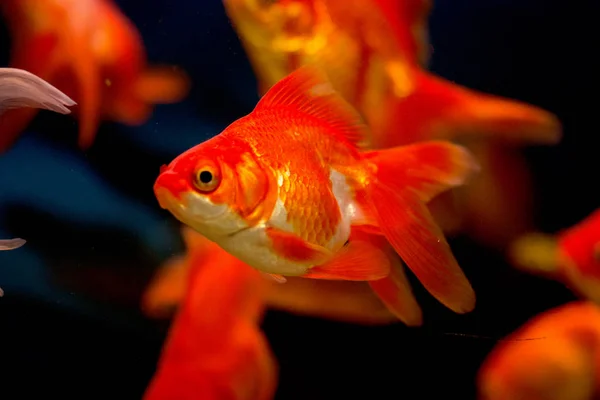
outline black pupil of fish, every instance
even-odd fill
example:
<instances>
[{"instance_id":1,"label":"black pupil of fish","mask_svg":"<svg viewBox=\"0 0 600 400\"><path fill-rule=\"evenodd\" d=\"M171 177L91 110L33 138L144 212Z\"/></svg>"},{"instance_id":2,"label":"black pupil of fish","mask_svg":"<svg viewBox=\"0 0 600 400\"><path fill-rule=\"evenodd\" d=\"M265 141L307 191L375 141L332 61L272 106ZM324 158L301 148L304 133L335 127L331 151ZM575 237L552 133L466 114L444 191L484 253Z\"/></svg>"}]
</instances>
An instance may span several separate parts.
<instances>
[{"instance_id":1,"label":"black pupil of fish","mask_svg":"<svg viewBox=\"0 0 600 400\"><path fill-rule=\"evenodd\" d=\"M199 176L199 179L201 183L207 184L211 182L213 178L213 176L211 172L207 171L202 171Z\"/></svg>"}]
</instances>

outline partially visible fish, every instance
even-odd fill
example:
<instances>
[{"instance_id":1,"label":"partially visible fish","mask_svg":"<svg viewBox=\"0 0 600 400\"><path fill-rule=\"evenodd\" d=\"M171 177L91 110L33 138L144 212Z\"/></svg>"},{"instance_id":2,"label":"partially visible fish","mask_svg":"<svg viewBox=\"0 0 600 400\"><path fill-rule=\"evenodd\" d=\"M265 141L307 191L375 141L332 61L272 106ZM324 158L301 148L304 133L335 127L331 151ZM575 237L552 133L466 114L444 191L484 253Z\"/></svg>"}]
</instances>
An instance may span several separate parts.
<instances>
[{"instance_id":1,"label":"partially visible fish","mask_svg":"<svg viewBox=\"0 0 600 400\"><path fill-rule=\"evenodd\" d=\"M598 399L600 395L600 307L590 302L573 302L537 315L495 347L480 368L477 381L480 400L591 400Z\"/></svg>"},{"instance_id":2,"label":"partially visible fish","mask_svg":"<svg viewBox=\"0 0 600 400\"><path fill-rule=\"evenodd\" d=\"M526 163L513 145L554 144L560 140L562 127L556 116L536 106L483 93L454 84L424 70L430 51L427 34L427 19L433 3L429 0L223 0L226 10L241 39L259 81L259 91L263 93L285 76L302 65L315 65L327 73L334 86L363 116L371 128L371 135L362 143L371 148L385 148L421 141L444 139L464 144L473 152L481 167L481 174L475 177L472 185L442 195L430 205L436 219L448 233L464 231L480 242L504 249L509 239L532 228L531 184ZM492 206L485 200L486 196L495 200Z\"/></svg>"},{"instance_id":3,"label":"partially visible fish","mask_svg":"<svg viewBox=\"0 0 600 400\"><path fill-rule=\"evenodd\" d=\"M25 70L13 68L0 68L0 117L6 110L18 108L36 108L50 110L62 114L69 114L71 111L67 108L76 104L72 99L58 89L39 77Z\"/></svg>"},{"instance_id":4,"label":"partially visible fish","mask_svg":"<svg viewBox=\"0 0 600 400\"><path fill-rule=\"evenodd\" d=\"M259 326L264 310L264 296L267 282L261 274L223 251L211 254L211 259L203 258L202 252L191 252L183 301L172 324L161 354L157 369L144 395L143 400L162 400L167 399L190 400L271 400L274 396L278 378L277 363Z\"/></svg>"},{"instance_id":5,"label":"partially visible fish","mask_svg":"<svg viewBox=\"0 0 600 400\"><path fill-rule=\"evenodd\" d=\"M48 110L63 114L69 114L70 110L66 107L75 105L76 103L61 91L39 77L25 70L13 68L0 68L0 118L8 110L23 108L36 108ZM0 240L0 250L14 250L24 245L26 241L20 238L4 239ZM4 134L3 129L0 129L0 137ZM0 120L0 128L2 128L2 118ZM4 294L0 288L0 297Z\"/></svg>"},{"instance_id":6,"label":"partially visible fish","mask_svg":"<svg viewBox=\"0 0 600 400\"><path fill-rule=\"evenodd\" d=\"M288 276L286 284L282 284L272 281L267 282L265 301L268 307L296 314L345 322L371 325L390 324L398 320L377 297L366 282L335 281L315 280ZM142 297L141 310L151 318L169 318L182 303L188 283L190 268L202 268L206 264L211 264L214 258L222 263L226 262L225 251L218 246L190 228L184 225L182 229L182 235L186 244L186 253L169 259L157 272ZM236 263L241 261L230 255L229 262ZM195 266L194 263L198 263L203 266Z\"/></svg>"},{"instance_id":7,"label":"partially visible fish","mask_svg":"<svg viewBox=\"0 0 600 400\"><path fill-rule=\"evenodd\" d=\"M510 249L510 256L514 265L522 270L552 278L561 281L581 296L600 304L600 209L597 209L583 220L573 226L554 235L539 233L526 234L515 240Z\"/></svg>"},{"instance_id":8,"label":"partially visible fish","mask_svg":"<svg viewBox=\"0 0 600 400\"><path fill-rule=\"evenodd\" d=\"M148 67L142 40L136 28L121 12L112 0L2 0L0 4L0 10L4 13L12 39L11 66L27 70L61 88L78 102L79 106L75 111L79 118L79 146L84 149L92 145L101 118L132 125L141 124L149 118L154 104L170 103L180 101L188 93L189 83L186 75L172 67ZM12 113L6 117L3 134L0 138L0 151L5 150L28 124L35 115L35 110L27 109Z\"/></svg>"}]
</instances>

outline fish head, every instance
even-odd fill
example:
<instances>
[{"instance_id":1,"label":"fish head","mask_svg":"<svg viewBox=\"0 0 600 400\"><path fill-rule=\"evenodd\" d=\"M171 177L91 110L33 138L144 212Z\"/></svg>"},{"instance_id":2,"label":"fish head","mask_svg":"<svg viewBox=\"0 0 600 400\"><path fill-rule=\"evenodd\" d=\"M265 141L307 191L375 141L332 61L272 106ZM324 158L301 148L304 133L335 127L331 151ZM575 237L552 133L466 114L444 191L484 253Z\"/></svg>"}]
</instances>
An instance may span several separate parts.
<instances>
[{"instance_id":1,"label":"fish head","mask_svg":"<svg viewBox=\"0 0 600 400\"><path fill-rule=\"evenodd\" d=\"M276 198L276 187L267 171L244 143L233 143L218 136L188 150L177 157L168 166L163 166L154 186L154 191L161 207L169 211L181 222L189 226L209 239L218 243L222 240L255 225L269 216L275 204ZM271 188L275 190L273 194Z\"/></svg>"}]
</instances>

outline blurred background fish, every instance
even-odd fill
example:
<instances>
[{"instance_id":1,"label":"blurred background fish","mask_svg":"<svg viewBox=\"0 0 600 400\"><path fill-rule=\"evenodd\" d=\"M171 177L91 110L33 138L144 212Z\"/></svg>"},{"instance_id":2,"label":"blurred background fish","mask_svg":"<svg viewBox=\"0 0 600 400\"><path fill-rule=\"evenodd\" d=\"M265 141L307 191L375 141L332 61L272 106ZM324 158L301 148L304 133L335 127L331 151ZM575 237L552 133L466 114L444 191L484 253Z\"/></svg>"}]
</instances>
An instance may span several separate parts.
<instances>
[{"instance_id":1,"label":"blurred background fish","mask_svg":"<svg viewBox=\"0 0 600 400\"><path fill-rule=\"evenodd\" d=\"M211 252L211 259L203 258L202 251L190 254L187 286L182 304L171 326L154 376L143 398L147 400L178 399L197 399L268 400L273 399L277 383L277 365L266 338L260 329L259 324L263 314L266 284L263 276L225 252ZM199 240L195 241L195 248L217 246L211 242ZM188 243L196 239L187 232Z\"/></svg>"},{"instance_id":2,"label":"blurred background fish","mask_svg":"<svg viewBox=\"0 0 600 400\"><path fill-rule=\"evenodd\" d=\"M139 308L140 299L158 267L185 250L178 223L158 208L151 189L160 166L188 148L215 135L233 121L251 111L258 99L257 80L221 0L175 3L164 0L140 3L123 0L113 2L140 34L149 65L176 65L189 76L189 93L182 101L168 106L156 105L146 124L130 126L103 117L93 146L83 151L78 145L79 128L77 121L55 113L37 113L13 144L0 158L0 182L0 238L26 237L28 243L17 251L0 251L0 281L6 293L0 302L3 398L22 398L54 395L66 398L141 398L154 372L170 321L147 318ZM413 25L410 36L431 43L421 47L418 64L427 67L431 73L463 87L528 103L556 114L564 129L563 138L557 146L513 146L513 140L504 140L517 159L524 155L532 177L533 208L526 218L532 218L537 231L554 234L591 214L600 204L590 171L597 169L596 104L589 98L600 89L597 71L600 67L592 49L598 47L597 1L566 2L529 0L476 2L456 0L451 2L435 1L431 10L420 11L419 2L386 3L391 7L410 7L412 15L429 12L429 18ZM387 398L401 384L404 398L453 397L476 398L475 372L496 342L480 336L504 337L534 315L576 298L561 282L545 280L511 267L501 253L481 245L463 232L450 239L451 248L478 293L478 307L469 315L456 315L435 302L412 275L407 277L428 317L421 329L410 329L401 323L365 326L269 309L261 325L280 367L276 399L318 399L346 397ZM0 65L11 65L11 53L19 51L5 6L1 4L5 25L0 27ZM517 192L520 177L500 161L497 167L507 175L498 189ZM500 212L493 198L485 198L478 207ZM402 21L419 19L386 12ZM64 88L65 93L81 104L81 98ZM502 207L523 207L517 200ZM457 215L451 201L448 216ZM46 80L63 91L58 81ZM473 334L465 336L445 334L454 332Z\"/></svg>"},{"instance_id":3,"label":"blurred background fish","mask_svg":"<svg viewBox=\"0 0 600 400\"><path fill-rule=\"evenodd\" d=\"M556 116L538 107L474 91L449 82L424 70L428 60L429 46L425 33L432 2L425 0L285 0L273 2L250 0L223 0L228 13L239 34L258 77L261 93L299 65L316 64L327 72L336 88L363 114L372 131L372 137L364 143L373 148L391 147L423 140L446 139L464 142L476 155L482 167L473 184L434 199L432 206L440 223L451 233L464 228L474 239L503 250L511 238L534 227L531 217L531 183L526 165L514 148L514 144L555 144L561 135L561 125Z\"/></svg>"},{"instance_id":4,"label":"blurred background fish","mask_svg":"<svg viewBox=\"0 0 600 400\"><path fill-rule=\"evenodd\" d=\"M478 380L480 399L485 400L593 400L600 396L600 308L592 302L574 302L549 310L534 317L502 342L498 344L487 358L479 371Z\"/></svg>"},{"instance_id":5,"label":"blurred background fish","mask_svg":"<svg viewBox=\"0 0 600 400\"><path fill-rule=\"evenodd\" d=\"M79 103L79 145L86 149L92 144L101 118L128 124L139 125L148 120L154 104L178 102L188 93L188 83L185 75L172 67L148 67L142 40L135 27L120 11L112 0L7 0L0 3L0 8L6 18L13 42L11 57L11 65L17 68L23 68L60 87ZM33 110L23 110L5 123L6 128L0 140L0 150L5 150L36 114Z\"/></svg>"},{"instance_id":6,"label":"blurred background fish","mask_svg":"<svg viewBox=\"0 0 600 400\"><path fill-rule=\"evenodd\" d=\"M560 280L583 297L600 304L600 209L597 209L583 220L571 227L563 230L554 235L538 233L530 233L515 240L511 248L511 254L514 265L525 271Z\"/></svg>"},{"instance_id":7,"label":"blurred background fish","mask_svg":"<svg viewBox=\"0 0 600 400\"><path fill-rule=\"evenodd\" d=\"M59 90L42 79L24 70L12 68L0 68L0 128L2 115L8 110L23 108L38 108L50 110L62 114L70 114L68 106L72 106L76 104L75 102ZM12 239L0 239L0 250L14 250L24 245L27 242L21 238L14 238ZM0 288L0 296L4 294Z\"/></svg>"}]
</instances>

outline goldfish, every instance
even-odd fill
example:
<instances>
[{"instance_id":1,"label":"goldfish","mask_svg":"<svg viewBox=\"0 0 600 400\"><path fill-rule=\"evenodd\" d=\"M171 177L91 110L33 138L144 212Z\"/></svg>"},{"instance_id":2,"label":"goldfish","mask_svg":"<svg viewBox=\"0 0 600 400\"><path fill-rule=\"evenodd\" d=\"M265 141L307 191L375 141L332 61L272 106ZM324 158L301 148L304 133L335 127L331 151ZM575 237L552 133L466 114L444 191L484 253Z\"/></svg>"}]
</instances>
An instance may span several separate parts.
<instances>
[{"instance_id":1,"label":"goldfish","mask_svg":"<svg viewBox=\"0 0 600 400\"><path fill-rule=\"evenodd\" d=\"M523 235L515 240L509 250L509 254L513 264L521 270L538 274L564 282L580 295L600 305L600 207L578 223L553 235L536 232Z\"/></svg>"},{"instance_id":2,"label":"goldfish","mask_svg":"<svg viewBox=\"0 0 600 400\"><path fill-rule=\"evenodd\" d=\"M394 323L397 319L377 297L365 282L316 280L292 277L288 277L284 285L269 279L264 300L268 308L289 312L298 315L321 318L349 323L368 325L381 325ZM189 270L199 268L213 268L212 263L243 263L217 245L184 224L181 231L187 250L185 254L174 256L166 261L158 270L144 292L141 301L141 309L149 318L169 318L182 302L188 285Z\"/></svg>"},{"instance_id":3,"label":"goldfish","mask_svg":"<svg viewBox=\"0 0 600 400\"><path fill-rule=\"evenodd\" d=\"M181 399L220 400L224 399L247 400L273 400L277 384L278 368L266 338L258 326L264 310L264 292L266 282L258 272L242 263L229 262L230 255L223 252L214 255L210 262L192 262L188 274L188 280L182 304L171 326L160 357L157 370L143 396L143 400Z\"/></svg>"},{"instance_id":4,"label":"goldfish","mask_svg":"<svg viewBox=\"0 0 600 400\"><path fill-rule=\"evenodd\" d=\"M79 103L77 112L79 119L79 146L85 150L92 144L101 118L130 125L140 125L149 119L154 104L163 104L177 102L187 94L189 84L186 74L171 67L148 66L142 40L135 27L111 0L5 0L0 3L0 9L4 14L12 39L11 66L24 69L61 88ZM5 130L0 139L0 150L6 149L35 116L35 110L27 109L14 114L5 124Z\"/></svg>"},{"instance_id":5,"label":"goldfish","mask_svg":"<svg viewBox=\"0 0 600 400\"><path fill-rule=\"evenodd\" d=\"M490 353L480 368L477 380L480 397L483 400L596 400L600 394L600 308L594 303L582 301L569 303L537 315L516 331L510 335Z\"/></svg>"},{"instance_id":6,"label":"goldfish","mask_svg":"<svg viewBox=\"0 0 600 400\"><path fill-rule=\"evenodd\" d=\"M531 180L526 162L519 153L518 145L552 145L560 140L562 128L557 116L536 106L476 91L450 82L425 70L430 56L427 19L433 4L428 0L282 0L274 2L251 0L224 0L225 8L238 34L259 81L261 94L293 70L303 65L316 65L327 73L336 89L360 112L371 129L364 144L374 149L390 147L431 140L451 140L469 148L480 165L480 172L470 185L452 190L432 200L429 206L437 221L447 233L454 234L462 231L486 245L504 249L511 238L532 228Z\"/></svg>"},{"instance_id":7,"label":"goldfish","mask_svg":"<svg viewBox=\"0 0 600 400\"><path fill-rule=\"evenodd\" d=\"M431 216L425 203L439 193L465 183L477 171L477 165L466 148L444 141L426 142L383 150L361 151L358 144L369 131L357 111L335 90L325 74L313 67L302 67L290 74L275 85L262 97L251 113L235 121L219 134L179 155L167 166L163 166L154 184L154 192L160 206L178 219L245 263L280 281L286 276L299 276L316 279L366 281L385 304L402 320L412 325L421 324L421 315L400 262L401 258L429 292L444 305L458 313L470 312L475 306L475 293L453 255L444 235Z\"/></svg>"},{"instance_id":8,"label":"goldfish","mask_svg":"<svg viewBox=\"0 0 600 400\"><path fill-rule=\"evenodd\" d=\"M25 70L12 68L0 68L0 117L9 109L26 108L34 108L45 109L62 114L68 114L72 111L67 107L77 104L72 99L55 87L37 76Z\"/></svg>"}]
</instances>

